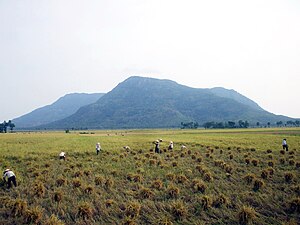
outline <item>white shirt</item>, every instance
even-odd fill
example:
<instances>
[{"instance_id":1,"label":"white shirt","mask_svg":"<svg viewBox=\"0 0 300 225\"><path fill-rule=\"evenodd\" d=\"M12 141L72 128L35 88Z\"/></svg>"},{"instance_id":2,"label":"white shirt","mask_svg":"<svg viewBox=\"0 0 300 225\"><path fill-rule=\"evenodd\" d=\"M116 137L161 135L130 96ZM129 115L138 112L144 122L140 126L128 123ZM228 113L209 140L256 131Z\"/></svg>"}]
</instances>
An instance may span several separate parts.
<instances>
[{"instance_id":1,"label":"white shirt","mask_svg":"<svg viewBox=\"0 0 300 225\"><path fill-rule=\"evenodd\" d=\"M10 171L5 172L3 176L4 179L6 177L9 178L13 176L15 176L15 175L12 171L8 170Z\"/></svg>"},{"instance_id":2,"label":"white shirt","mask_svg":"<svg viewBox=\"0 0 300 225\"><path fill-rule=\"evenodd\" d=\"M287 145L287 144L286 140L283 140L282 143L282 145Z\"/></svg>"},{"instance_id":3,"label":"white shirt","mask_svg":"<svg viewBox=\"0 0 300 225\"><path fill-rule=\"evenodd\" d=\"M62 152L58 155L61 157L65 156L65 152Z\"/></svg>"},{"instance_id":4,"label":"white shirt","mask_svg":"<svg viewBox=\"0 0 300 225\"><path fill-rule=\"evenodd\" d=\"M98 152L101 148L100 144L96 144L96 150L98 150Z\"/></svg>"}]
</instances>

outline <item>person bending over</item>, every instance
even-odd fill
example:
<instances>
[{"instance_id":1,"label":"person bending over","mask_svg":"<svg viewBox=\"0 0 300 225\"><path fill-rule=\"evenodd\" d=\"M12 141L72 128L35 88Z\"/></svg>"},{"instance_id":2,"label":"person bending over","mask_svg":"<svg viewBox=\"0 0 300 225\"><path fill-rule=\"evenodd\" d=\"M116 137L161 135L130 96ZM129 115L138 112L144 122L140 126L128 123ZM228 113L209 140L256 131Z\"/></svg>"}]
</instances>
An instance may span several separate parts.
<instances>
[{"instance_id":1,"label":"person bending over","mask_svg":"<svg viewBox=\"0 0 300 225\"><path fill-rule=\"evenodd\" d=\"M16 177L14 173L10 169L6 169L3 173L3 179L5 183L6 181L6 177L8 178L7 182L8 184L8 188L11 188L12 185L10 184L13 183L15 187L17 186Z\"/></svg>"}]
</instances>

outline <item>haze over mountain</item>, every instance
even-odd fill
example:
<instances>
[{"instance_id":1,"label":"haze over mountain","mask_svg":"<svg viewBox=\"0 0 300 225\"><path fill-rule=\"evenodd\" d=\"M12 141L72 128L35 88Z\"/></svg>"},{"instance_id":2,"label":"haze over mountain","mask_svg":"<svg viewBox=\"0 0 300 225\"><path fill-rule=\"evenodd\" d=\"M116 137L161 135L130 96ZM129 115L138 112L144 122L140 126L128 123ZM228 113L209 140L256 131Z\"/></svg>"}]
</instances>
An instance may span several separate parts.
<instances>
[{"instance_id":1,"label":"haze over mountain","mask_svg":"<svg viewBox=\"0 0 300 225\"><path fill-rule=\"evenodd\" d=\"M40 129L44 128L53 129L79 128L100 129L137 128L160 128L179 127L181 122L187 122L194 121L200 124L209 121L230 121L247 120L251 123L261 122L262 123L281 121L285 121L289 119L288 117L275 115L264 110L253 101L233 90L229 90L222 88L203 89L197 88L192 88L182 85L170 80L162 80L158 79L133 76L120 83L111 91L102 97L95 103L81 107L76 113L64 119L45 125L39 127Z\"/></svg>"},{"instance_id":2,"label":"haze over mountain","mask_svg":"<svg viewBox=\"0 0 300 225\"><path fill-rule=\"evenodd\" d=\"M67 117L73 114L81 107L95 102L105 94L101 93L95 93L91 94L79 93L71 93L73 94L68 94L60 98L52 104L37 109L31 112L20 117L16 118L12 120L15 124L17 128L24 128L37 126L53 122Z\"/></svg>"},{"instance_id":3,"label":"haze over mountain","mask_svg":"<svg viewBox=\"0 0 300 225\"><path fill-rule=\"evenodd\" d=\"M257 103L246 97L237 92L238 91L233 90L229 90L222 87L214 87L216 88L211 88L210 91L214 94L220 97L229 98L234 100L238 102L249 106L255 109L259 110L263 110Z\"/></svg>"}]
</instances>

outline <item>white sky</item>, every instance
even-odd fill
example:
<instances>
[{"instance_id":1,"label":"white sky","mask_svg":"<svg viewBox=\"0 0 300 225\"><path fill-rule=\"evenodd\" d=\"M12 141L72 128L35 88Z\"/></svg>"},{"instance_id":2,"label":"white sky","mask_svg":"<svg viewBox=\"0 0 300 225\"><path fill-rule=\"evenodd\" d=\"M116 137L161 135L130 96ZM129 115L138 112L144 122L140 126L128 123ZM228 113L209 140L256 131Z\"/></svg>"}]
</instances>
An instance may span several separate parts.
<instances>
[{"instance_id":1,"label":"white sky","mask_svg":"<svg viewBox=\"0 0 300 225\"><path fill-rule=\"evenodd\" d=\"M50 104L65 94L76 92L93 93L108 92L121 82L130 76L135 75L169 79L188 86L200 88L207 88L219 86L235 90L255 101L263 108L273 113L300 118L300 0L253 0L249 1L233 0L93 0L86 1L82 0L0 0L0 82L1 86L0 103L0 121L12 119L27 113L39 107Z\"/></svg>"}]
</instances>

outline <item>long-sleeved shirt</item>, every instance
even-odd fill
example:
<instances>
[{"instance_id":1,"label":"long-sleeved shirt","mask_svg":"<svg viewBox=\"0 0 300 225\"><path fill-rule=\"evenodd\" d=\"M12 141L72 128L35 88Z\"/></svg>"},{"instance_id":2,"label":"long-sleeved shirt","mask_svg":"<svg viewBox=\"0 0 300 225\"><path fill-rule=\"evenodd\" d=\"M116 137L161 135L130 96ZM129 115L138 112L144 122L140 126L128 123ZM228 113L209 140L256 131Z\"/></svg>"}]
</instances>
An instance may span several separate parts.
<instances>
[{"instance_id":1,"label":"long-sleeved shirt","mask_svg":"<svg viewBox=\"0 0 300 225\"><path fill-rule=\"evenodd\" d=\"M5 179L5 177L9 178L13 176L15 176L15 174L11 171L10 170L6 172L3 174L3 179Z\"/></svg>"}]
</instances>

